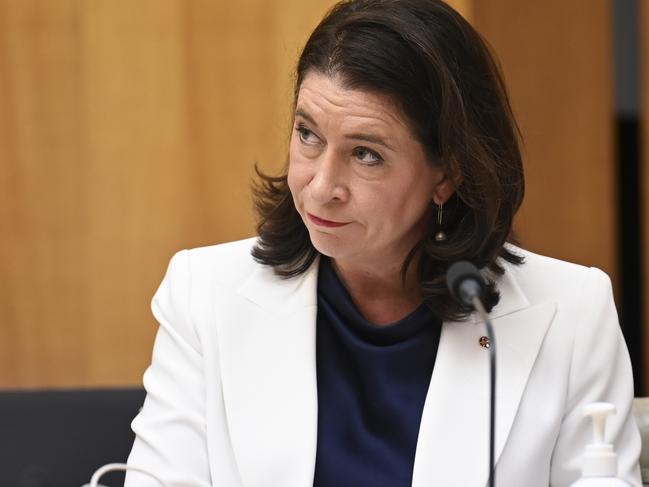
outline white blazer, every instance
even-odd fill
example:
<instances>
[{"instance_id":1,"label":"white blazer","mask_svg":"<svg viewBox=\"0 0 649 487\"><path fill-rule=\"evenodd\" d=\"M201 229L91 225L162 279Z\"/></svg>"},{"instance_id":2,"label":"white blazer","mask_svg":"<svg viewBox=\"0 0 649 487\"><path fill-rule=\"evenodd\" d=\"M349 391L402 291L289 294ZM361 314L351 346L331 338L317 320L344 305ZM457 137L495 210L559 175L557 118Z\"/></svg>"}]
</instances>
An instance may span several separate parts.
<instances>
[{"instance_id":1,"label":"white blazer","mask_svg":"<svg viewBox=\"0 0 649 487\"><path fill-rule=\"evenodd\" d=\"M137 436L128 463L155 473L170 487L312 487L317 443L317 399L315 350L318 262L303 275L288 279L277 278L271 268L254 263L249 253L255 239L247 240L180 252L172 259L166 276L152 301L152 310L160 325L154 346L152 362L143 378L148 398L132 425ZM496 483L498 487L568 487L579 475L579 459L585 445L591 441L591 425L582 415L582 406L594 401L608 401L617 405L617 414L608 420L607 435L618 451L620 476L634 487L641 487L638 463L641 441L630 410L633 393L630 361L617 319L608 277L602 271L543 257L512 247L526 258L524 266L506 266L506 272L497 282L502 298L491 314L497 341L497 380ZM414 464L412 487L483 487L488 481L488 352L478 344L485 329L474 315L464 322L445 322L422 416ZM127 487L156 485L139 474L128 474Z\"/></svg>"}]
</instances>

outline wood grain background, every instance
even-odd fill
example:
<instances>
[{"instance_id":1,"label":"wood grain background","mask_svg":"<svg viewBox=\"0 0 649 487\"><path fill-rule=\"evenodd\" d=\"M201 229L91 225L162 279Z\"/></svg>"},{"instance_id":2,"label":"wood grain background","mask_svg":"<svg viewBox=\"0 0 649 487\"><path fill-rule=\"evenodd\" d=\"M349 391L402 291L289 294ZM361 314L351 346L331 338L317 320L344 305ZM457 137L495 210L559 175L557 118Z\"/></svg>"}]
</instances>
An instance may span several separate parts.
<instances>
[{"instance_id":1,"label":"wood grain background","mask_svg":"<svg viewBox=\"0 0 649 487\"><path fill-rule=\"evenodd\" d=\"M210 244L253 235L249 186L255 162L268 171L279 171L285 161L293 67L303 42L333 1L250 0L239 2L189 0L0 0L0 387L137 384L148 362L156 326L147 306L172 254L182 248ZM452 1L484 34L499 54L526 142L527 199L517 224L524 244L533 250L599 267L616 276L612 132L610 0L593 0L585 9L580 2L495 0Z\"/></svg>"}]
</instances>

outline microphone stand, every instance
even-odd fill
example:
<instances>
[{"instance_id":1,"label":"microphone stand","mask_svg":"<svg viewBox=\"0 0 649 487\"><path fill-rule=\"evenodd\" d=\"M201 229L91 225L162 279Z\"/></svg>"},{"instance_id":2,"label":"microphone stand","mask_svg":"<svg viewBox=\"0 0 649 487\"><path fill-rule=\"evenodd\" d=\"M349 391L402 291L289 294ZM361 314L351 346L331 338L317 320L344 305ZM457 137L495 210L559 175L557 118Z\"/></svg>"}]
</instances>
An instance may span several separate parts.
<instances>
[{"instance_id":1,"label":"microphone stand","mask_svg":"<svg viewBox=\"0 0 649 487\"><path fill-rule=\"evenodd\" d=\"M495 487L495 422L496 400L496 375L495 336L492 323L478 295L472 297L471 302L474 308L485 322L486 331L488 340L488 348L490 367L490 416L489 420L490 424L489 445L489 478L488 483L489 487Z\"/></svg>"}]
</instances>

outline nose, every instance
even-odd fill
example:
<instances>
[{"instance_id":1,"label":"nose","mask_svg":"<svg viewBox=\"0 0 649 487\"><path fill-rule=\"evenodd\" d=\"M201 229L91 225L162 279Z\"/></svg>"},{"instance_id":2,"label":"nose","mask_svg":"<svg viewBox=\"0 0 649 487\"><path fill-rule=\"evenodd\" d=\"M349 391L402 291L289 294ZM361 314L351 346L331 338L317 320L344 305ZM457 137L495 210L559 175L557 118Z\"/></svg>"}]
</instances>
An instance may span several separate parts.
<instances>
[{"instance_id":1,"label":"nose","mask_svg":"<svg viewBox=\"0 0 649 487\"><path fill-rule=\"evenodd\" d=\"M324 152L316 165L315 172L309 184L310 193L313 200L320 204L325 204L335 201L344 202L348 197L347 171L344 163L331 149Z\"/></svg>"}]
</instances>

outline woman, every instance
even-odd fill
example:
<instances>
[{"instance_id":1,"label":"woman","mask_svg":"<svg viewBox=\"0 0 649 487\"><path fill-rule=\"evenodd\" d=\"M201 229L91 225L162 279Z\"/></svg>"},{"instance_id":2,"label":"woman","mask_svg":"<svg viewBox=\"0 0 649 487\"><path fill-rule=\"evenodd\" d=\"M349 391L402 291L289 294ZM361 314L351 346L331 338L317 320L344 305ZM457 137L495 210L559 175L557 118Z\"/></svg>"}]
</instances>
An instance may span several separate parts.
<instances>
[{"instance_id":1,"label":"woman","mask_svg":"<svg viewBox=\"0 0 649 487\"><path fill-rule=\"evenodd\" d=\"M496 469L498 486L569 486L579 475L579 456L590 439L590 425L582 417L583 405L604 399L617 405L617 415L609 420L608 431L619 454L620 477L639 487L638 461L640 441L629 410L633 391L629 358L618 326L608 278L600 271L535 255L509 244L513 216L521 204L524 184L516 127L499 72L481 37L450 7L438 0L354 0L337 4L311 35L298 62L294 118L287 174L276 178L263 176L255 195L259 218L258 238L177 253L154 299L153 311L160 323L151 365L144 377L148 400L132 425L137 437L128 463L155 472L170 486L286 487L321 486L484 486L488 476L488 365L483 329L477 318L453 300L445 285L445 272L455 260L470 260L482 269L489 282L487 301L499 345ZM127 486L150 485L134 475L128 477Z\"/></svg>"}]
</instances>

